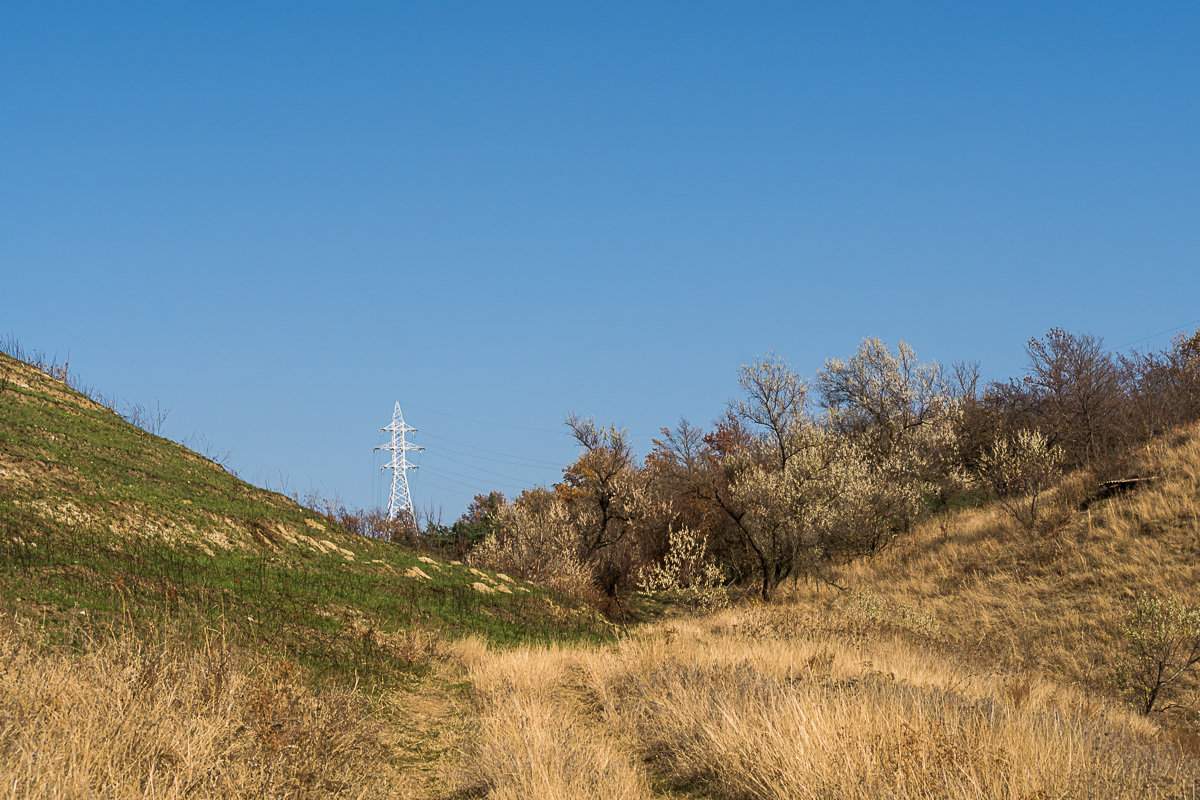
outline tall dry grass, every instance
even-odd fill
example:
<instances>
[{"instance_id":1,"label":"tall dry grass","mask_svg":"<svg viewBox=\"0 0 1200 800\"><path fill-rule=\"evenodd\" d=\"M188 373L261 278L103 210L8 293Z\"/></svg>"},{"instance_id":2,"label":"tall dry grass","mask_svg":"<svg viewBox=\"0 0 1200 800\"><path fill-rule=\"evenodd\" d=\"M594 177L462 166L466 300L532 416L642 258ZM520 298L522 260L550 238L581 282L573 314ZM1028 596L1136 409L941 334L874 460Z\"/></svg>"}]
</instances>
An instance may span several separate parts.
<instances>
[{"instance_id":1,"label":"tall dry grass","mask_svg":"<svg viewBox=\"0 0 1200 800\"><path fill-rule=\"evenodd\" d=\"M1120 653L1120 623L1139 593L1176 594L1194 604L1200 579L1200 439L1193 435L1146 450L1144 467L1160 479L1137 492L1072 510L1078 486L1061 488L1055 529L1032 536L989 508L929 523L902 546L843 571L846 592L804 584L792 587L792 601L647 626L610 647L489 649L477 641L458 642L448 651L473 688L465 725L471 732L454 776L459 797L574 800L701 796L742 800L797 798L1175 798L1200 798L1200 763L1195 746L1121 703L1107 677ZM44 797L117 798L249 797L286 798L419 796L395 769L386 724L367 715L363 698L352 692L308 689L289 664L228 649L217 636L202 646L105 641L80 654L46 650L34 635L0 620L0 799Z\"/></svg>"},{"instance_id":2,"label":"tall dry grass","mask_svg":"<svg viewBox=\"0 0 1200 800\"><path fill-rule=\"evenodd\" d=\"M538 797L560 800L636 800L650 795L647 776L637 763L632 749L625 746L594 720L577 712L568 674L576 669L577 659L587 659L596 652L588 649L527 648L491 653L478 640L468 640L455 648L473 683L475 711L473 744L464 760L458 776L461 793L504 800L531 800Z\"/></svg>"},{"instance_id":3,"label":"tall dry grass","mask_svg":"<svg viewBox=\"0 0 1200 800\"><path fill-rule=\"evenodd\" d=\"M604 782L620 786L618 797L648 797L671 791L742 800L797 798L1200 798L1200 751L1196 739L1177 727L1188 719L1143 718L1122 702L1110 678L1123 656L1122 624L1139 594L1177 595L1190 605L1200 602L1200 433L1193 428L1143 451L1140 467L1156 481L1128 494L1083 505L1088 476L1075 475L1053 493L1050 526L1033 534L993 507L962 512L927 523L901 546L842 571L843 591L816 584L797 584L783 603L650 627L611 648L520 650L493 654L476 645L460 657L476 687L475 705L486 721L477 731L463 784L490 797L609 798Z\"/></svg>"},{"instance_id":4,"label":"tall dry grass","mask_svg":"<svg viewBox=\"0 0 1200 800\"><path fill-rule=\"evenodd\" d=\"M1200 794L1200 763L1158 738L1153 724L1124 708L1042 680L977 670L887 636L859 639L816 629L788 610L763 608L658 626L607 649L533 649L475 654L465 660L485 723L478 730L464 783L490 797L558 798L649 797L652 784L724 798L1047 798L1051 797L1192 798Z\"/></svg>"},{"instance_id":5,"label":"tall dry grass","mask_svg":"<svg viewBox=\"0 0 1200 800\"><path fill-rule=\"evenodd\" d=\"M224 646L218 636L200 647L171 644L149 645L128 639L100 642L83 654L48 650L16 620L3 619L0 630L0 798L112 798L373 798L387 795L394 776L378 723L364 713L363 700L347 690L309 690L292 664L252 656Z\"/></svg>"},{"instance_id":6,"label":"tall dry grass","mask_svg":"<svg viewBox=\"0 0 1200 800\"><path fill-rule=\"evenodd\" d=\"M1177 596L1190 605L1200 605L1200 432L1193 428L1143 450L1138 470L1158 479L1134 491L1080 507L1087 476L1073 476L1052 496L1052 528L1031 535L994 507L965 511L924 524L907 541L875 558L853 564L840 575L845 592L804 584L790 588L793 603L819 607L849 630L894 630L963 659L1012 671L1031 670L1052 680L1116 697L1111 676L1123 657L1122 626L1140 594ZM1189 726L1197 722L1178 715L1171 724ZM1194 694L1200 687L1194 675L1186 688Z\"/></svg>"}]
</instances>

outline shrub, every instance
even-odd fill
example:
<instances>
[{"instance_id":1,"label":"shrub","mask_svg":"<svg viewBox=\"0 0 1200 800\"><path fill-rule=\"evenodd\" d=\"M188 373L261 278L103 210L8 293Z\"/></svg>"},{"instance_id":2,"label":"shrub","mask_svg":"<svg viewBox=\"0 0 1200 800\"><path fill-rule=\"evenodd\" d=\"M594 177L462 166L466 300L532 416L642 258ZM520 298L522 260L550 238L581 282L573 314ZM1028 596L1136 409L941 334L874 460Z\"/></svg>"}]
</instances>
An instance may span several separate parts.
<instances>
[{"instance_id":1,"label":"shrub","mask_svg":"<svg viewBox=\"0 0 1200 800\"><path fill-rule=\"evenodd\" d=\"M567 507L559 495L552 491L539 488L525 492L512 503L498 510L493 531L476 546L468 558L471 563L536 581L581 599L592 600L594 596L591 574L580 555L579 539Z\"/></svg>"},{"instance_id":2,"label":"shrub","mask_svg":"<svg viewBox=\"0 0 1200 800\"><path fill-rule=\"evenodd\" d=\"M1175 702L1183 677L1200 663L1200 608L1187 606L1177 598L1142 594L1122 630L1127 650L1126 660L1114 674L1115 684L1144 715L1183 706Z\"/></svg>"},{"instance_id":3,"label":"shrub","mask_svg":"<svg viewBox=\"0 0 1200 800\"><path fill-rule=\"evenodd\" d=\"M661 593L692 607L711 609L726 605L728 601L721 569L708 558L706 544L701 535L687 528L670 531L669 548L661 563L639 570L637 585L644 592Z\"/></svg>"},{"instance_id":4,"label":"shrub","mask_svg":"<svg viewBox=\"0 0 1200 800\"><path fill-rule=\"evenodd\" d=\"M991 448L981 454L978 466L980 477L993 492L1003 508L1027 530L1033 531L1039 519L1039 500L1060 474L1064 454L1061 447L1051 446L1041 431L1021 429L1011 439L1001 436L997 437Z\"/></svg>"}]
</instances>

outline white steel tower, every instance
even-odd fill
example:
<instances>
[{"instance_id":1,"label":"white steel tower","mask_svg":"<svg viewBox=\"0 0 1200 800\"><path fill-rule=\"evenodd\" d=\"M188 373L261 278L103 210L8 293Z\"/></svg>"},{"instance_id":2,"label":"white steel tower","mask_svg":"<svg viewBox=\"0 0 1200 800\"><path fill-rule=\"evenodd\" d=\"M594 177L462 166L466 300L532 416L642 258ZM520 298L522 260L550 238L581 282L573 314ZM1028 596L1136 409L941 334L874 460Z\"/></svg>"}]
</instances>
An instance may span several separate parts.
<instances>
[{"instance_id":1,"label":"white steel tower","mask_svg":"<svg viewBox=\"0 0 1200 800\"><path fill-rule=\"evenodd\" d=\"M391 425L380 429L380 433L391 432L390 443L375 447L374 450L386 450L392 453L391 461L380 468L392 470L391 488L387 513L387 520L395 520L399 514L406 513L409 519L415 523L415 515L411 498L407 475L407 470L414 470L418 467L407 460L407 453L411 451L421 451L425 448L406 442L406 434L414 433L418 430L407 425L403 418L400 405L398 401L396 401Z\"/></svg>"}]
</instances>

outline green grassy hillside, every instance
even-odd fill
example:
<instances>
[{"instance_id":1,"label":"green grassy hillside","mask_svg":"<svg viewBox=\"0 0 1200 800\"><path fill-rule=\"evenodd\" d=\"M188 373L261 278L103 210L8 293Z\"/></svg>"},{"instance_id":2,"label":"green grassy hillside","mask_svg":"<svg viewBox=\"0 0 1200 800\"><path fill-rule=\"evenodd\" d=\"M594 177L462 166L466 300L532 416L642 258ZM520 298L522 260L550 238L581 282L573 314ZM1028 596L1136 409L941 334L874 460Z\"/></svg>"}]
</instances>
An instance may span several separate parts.
<instances>
[{"instance_id":1,"label":"green grassy hillside","mask_svg":"<svg viewBox=\"0 0 1200 800\"><path fill-rule=\"evenodd\" d=\"M397 546L346 533L282 495L251 486L195 452L143 430L34 367L0 354L0 602L11 615L40 618L49 636L71 644L110 629L169 630L197 640L217 629L236 643L288 657L322 677L388 680L418 667L436 640L475 633L496 644L606 637L606 624L594 614L533 585L423 556Z\"/></svg>"}]
</instances>

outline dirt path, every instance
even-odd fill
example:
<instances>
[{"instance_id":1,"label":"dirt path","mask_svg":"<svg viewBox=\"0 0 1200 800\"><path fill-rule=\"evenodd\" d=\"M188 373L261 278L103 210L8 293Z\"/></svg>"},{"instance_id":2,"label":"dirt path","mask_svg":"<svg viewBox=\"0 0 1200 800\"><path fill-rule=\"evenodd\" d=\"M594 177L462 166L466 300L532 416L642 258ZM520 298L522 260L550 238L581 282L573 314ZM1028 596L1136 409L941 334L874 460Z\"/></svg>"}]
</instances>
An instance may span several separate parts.
<instances>
[{"instance_id":1,"label":"dirt path","mask_svg":"<svg viewBox=\"0 0 1200 800\"><path fill-rule=\"evenodd\" d=\"M462 757L469 733L470 710L466 686L441 677L433 677L410 689L396 692L388 698L389 715L387 743L398 755L394 763L397 770L395 797L427 800L456 798L454 772Z\"/></svg>"}]
</instances>

